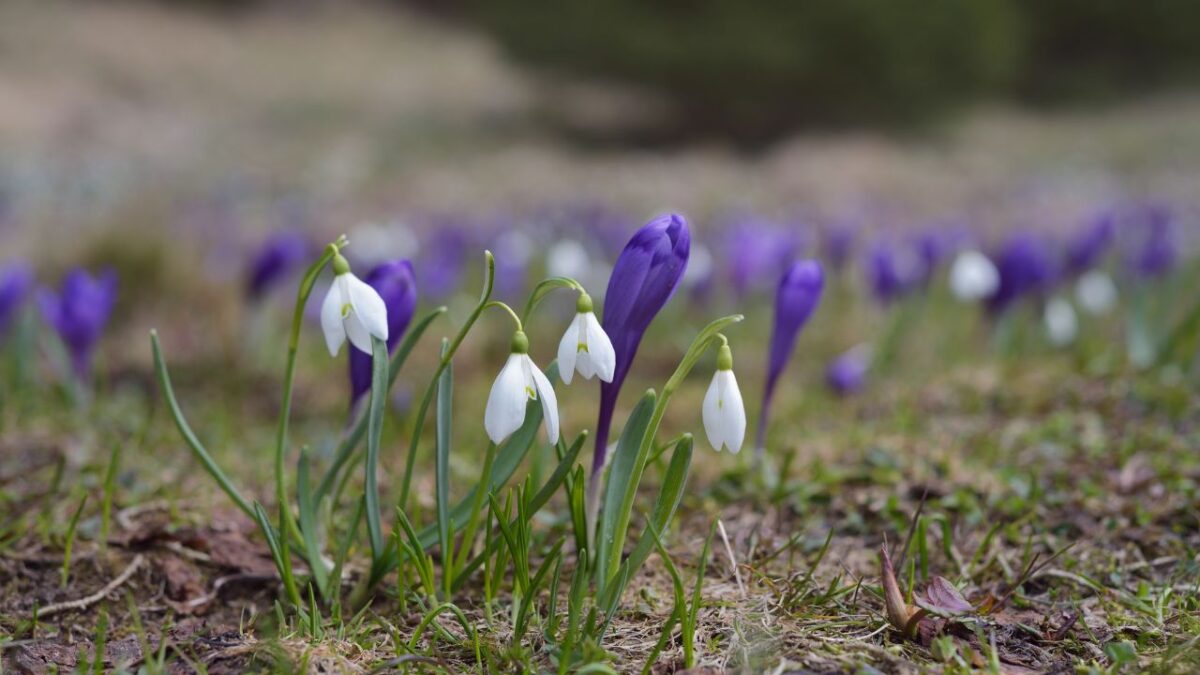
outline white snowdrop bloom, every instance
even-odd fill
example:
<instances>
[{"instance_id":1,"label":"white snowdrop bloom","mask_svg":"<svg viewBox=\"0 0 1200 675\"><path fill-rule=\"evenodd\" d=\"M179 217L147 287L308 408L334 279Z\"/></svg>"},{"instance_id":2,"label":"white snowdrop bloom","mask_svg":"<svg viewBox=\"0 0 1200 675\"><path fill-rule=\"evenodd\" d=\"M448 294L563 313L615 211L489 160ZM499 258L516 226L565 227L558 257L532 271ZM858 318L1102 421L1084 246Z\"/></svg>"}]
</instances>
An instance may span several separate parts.
<instances>
[{"instance_id":1,"label":"white snowdrop bloom","mask_svg":"<svg viewBox=\"0 0 1200 675\"><path fill-rule=\"evenodd\" d=\"M546 268L549 276L558 277L566 277L576 279L588 279L591 265L590 257L585 246L578 241L571 239L564 239L553 244L548 250L546 256Z\"/></svg>"},{"instance_id":2,"label":"white snowdrop bloom","mask_svg":"<svg viewBox=\"0 0 1200 675\"><path fill-rule=\"evenodd\" d=\"M1054 297L1046 305L1044 312L1044 321L1048 337L1052 344L1059 346L1067 345L1075 339L1078 329L1076 313L1069 301L1061 297Z\"/></svg>"},{"instance_id":3,"label":"white snowdrop bloom","mask_svg":"<svg viewBox=\"0 0 1200 675\"><path fill-rule=\"evenodd\" d=\"M345 258L338 254L333 259L333 268L336 276L321 306L320 321L331 357L336 356L347 337L352 345L367 354L372 354L372 337L387 341L388 335L387 308L377 291L350 272L350 268Z\"/></svg>"},{"instance_id":4,"label":"white snowdrop bloom","mask_svg":"<svg viewBox=\"0 0 1200 675\"><path fill-rule=\"evenodd\" d=\"M516 331L512 341L512 352L493 384L486 406L484 423L487 434L494 443L499 444L524 423L527 401L540 399L549 443L557 443L559 436L559 415L556 395L549 381L528 356L528 339L522 331Z\"/></svg>"},{"instance_id":5,"label":"white snowdrop bloom","mask_svg":"<svg viewBox=\"0 0 1200 675\"><path fill-rule=\"evenodd\" d=\"M986 255L974 250L961 252L955 259L949 273L949 281L952 292L960 301L976 301L986 299L995 293L1000 283L999 273L993 262Z\"/></svg>"},{"instance_id":6,"label":"white snowdrop bloom","mask_svg":"<svg viewBox=\"0 0 1200 675\"><path fill-rule=\"evenodd\" d=\"M560 377L565 384L570 384L576 371L586 379L598 376L603 382L612 382L615 371L615 352L610 339L602 328L593 311L593 304L589 294L581 293L577 301L577 313L565 332L559 345L557 358Z\"/></svg>"},{"instance_id":7,"label":"white snowdrop bloom","mask_svg":"<svg viewBox=\"0 0 1200 675\"><path fill-rule=\"evenodd\" d=\"M1104 272L1097 270L1092 270L1081 276L1076 285L1076 296L1082 309L1094 316L1106 315L1115 307L1118 296L1117 288L1111 278Z\"/></svg>"},{"instance_id":8,"label":"white snowdrop bloom","mask_svg":"<svg viewBox=\"0 0 1200 675\"><path fill-rule=\"evenodd\" d=\"M727 449L736 454L740 451L746 433L746 416L742 397L732 367L732 354L728 345L723 345L718 353L717 368L703 403L702 414L704 427L710 443L717 451Z\"/></svg>"}]
</instances>

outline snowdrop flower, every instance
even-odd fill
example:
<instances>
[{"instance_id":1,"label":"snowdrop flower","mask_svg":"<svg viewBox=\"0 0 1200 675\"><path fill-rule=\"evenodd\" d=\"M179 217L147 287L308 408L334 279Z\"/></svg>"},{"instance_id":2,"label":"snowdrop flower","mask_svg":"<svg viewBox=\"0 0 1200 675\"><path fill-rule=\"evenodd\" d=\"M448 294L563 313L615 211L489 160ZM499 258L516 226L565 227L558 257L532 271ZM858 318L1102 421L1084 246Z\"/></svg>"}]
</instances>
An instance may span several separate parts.
<instances>
[{"instance_id":1,"label":"snowdrop flower","mask_svg":"<svg viewBox=\"0 0 1200 675\"><path fill-rule=\"evenodd\" d=\"M1069 344L1075 339L1077 332L1077 318L1074 309L1068 300L1061 297L1055 297L1047 302L1044 312L1044 321L1049 341L1056 346L1063 346Z\"/></svg>"},{"instance_id":2,"label":"snowdrop flower","mask_svg":"<svg viewBox=\"0 0 1200 675\"><path fill-rule=\"evenodd\" d=\"M377 291L351 273L349 264L340 253L334 255L332 266L336 277L322 304L320 318L327 346L332 357L336 356L347 337L353 346L368 354L372 354L372 337L387 341L389 334L386 305Z\"/></svg>"},{"instance_id":3,"label":"snowdrop flower","mask_svg":"<svg viewBox=\"0 0 1200 675\"><path fill-rule=\"evenodd\" d=\"M1117 301L1118 292L1111 278L1104 272L1097 270L1092 270L1081 276L1076 285L1076 296L1080 305L1085 311L1094 316L1105 315L1113 309Z\"/></svg>"},{"instance_id":4,"label":"snowdrop flower","mask_svg":"<svg viewBox=\"0 0 1200 675\"><path fill-rule=\"evenodd\" d=\"M528 356L529 342L524 332L519 330L513 334L511 354L492 386L485 411L484 425L489 438L497 445L524 424L527 401L540 400L542 407L548 439L551 444L557 443L559 436L559 417L556 395L549 381Z\"/></svg>"},{"instance_id":5,"label":"snowdrop flower","mask_svg":"<svg viewBox=\"0 0 1200 675\"><path fill-rule=\"evenodd\" d=\"M733 362L731 348L727 344L720 347L717 360L717 369L703 402L702 413L704 427L710 443L717 451L726 449L735 454L739 452L744 440L746 429L746 417L742 397L732 368Z\"/></svg>"},{"instance_id":6,"label":"snowdrop flower","mask_svg":"<svg viewBox=\"0 0 1200 675\"><path fill-rule=\"evenodd\" d=\"M570 384L576 371L586 379L596 376L604 382L612 382L616 365L615 351L609 338L602 328L593 311L593 301L586 292L581 292L577 301L577 314L566 330L558 348L558 363L561 377L564 384Z\"/></svg>"},{"instance_id":7,"label":"snowdrop flower","mask_svg":"<svg viewBox=\"0 0 1200 675\"><path fill-rule=\"evenodd\" d=\"M1000 276L996 267L988 257L976 250L968 250L959 254L953 262L949 275L950 288L955 297L962 301L979 301L987 298L996 292L1000 283Z\"/></svg>"}]
</instances>

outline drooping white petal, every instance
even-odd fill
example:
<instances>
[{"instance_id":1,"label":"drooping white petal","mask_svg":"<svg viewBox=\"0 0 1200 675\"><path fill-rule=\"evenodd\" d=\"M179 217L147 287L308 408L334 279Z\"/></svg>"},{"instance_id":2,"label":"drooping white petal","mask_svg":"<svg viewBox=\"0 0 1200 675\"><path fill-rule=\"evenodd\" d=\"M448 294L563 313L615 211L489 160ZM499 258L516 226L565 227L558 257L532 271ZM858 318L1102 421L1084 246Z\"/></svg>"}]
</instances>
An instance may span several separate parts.
<instances>
[{"instance_id":1,"label":"drooping white petal","mask_svg":"<svg viewBox=\"0 0 1200 675\"><path fill-rule=\"evenodd\" d=\"M557 443L559 438L560 422L556 395L548 379L537 367L526 354L524 358L527 364L536 390L541 402L548 439L551 444Z\"/></svg>"},{"instance_id":2,"label":"drooping white petal","mask_svg":"<svg viewBox=\"0 0 1200 675\"><path fill-rule=\"evenodd\" d=\"M377 291L369 285L359 279L350 272L340 276L345 277L346 290L353 313L357 318L367 333L385 342L388 338L388 326L386 305Z\"/></svg>"},{"instance_id":3,"label":"drooping white petal","mask_svg":"<svg viewBox=\"0 0 1200 675\"><path fill-rule=\"evenodd\" d=\"M724 416L723 424L725 432L724 441L728 449L735 454L739 452L743 444L746 430L746 418L743 400L733 370L726 370L717 372L717 376L721 381L721 411Z\"/></svg>"},{"instance_id":4,"label":"drooping white petal","mask_svg":"<svg viewBox=\"0 0 1200 675\"><path fill-rule=\"evenodd\" d=\"M996 292L1000 282L998 270L989 258L978 251L968 250L959 254L953 262L949 275L950 288L957 299L965 301L975 301L988 298Z\"/></svg>"},{"instance_id":5,"label":"drooping white petal","mask_svg":"<svg viewBox=\"0 0 1200 675\"><path fill-rule=\"evenodd\" d=\"M720 387L718 379L715 374L706 393L702 406L702 419L706 434L710 443L715 450L720 451L724 445L724 431L721 415Z\"/></svg>"},{"instance_id":6,"label":"drooping white petal","mask_svg":"<svg viewBox=\"0 0 1200 675\"><path fill-rule=\"evenodd\" d=\"M526 391L526 380L522 360L523 355L511 354L492 386L485 411L485 429L490 439L498 444L519 428L524 421L527 401L529 397Z\"/></svg>"},{"instance_id":7,"label":"drooping white petal","mask_svg":"<svg viewBox=\"0 0 1200 675\"><path fill-rule=\"evenodd\" d=\"M604 331L594 313L588 313L584 319L586 330L586 339L591 365L596 375L604 382L612 382L615 372L616 361L614 348L610 339Z\"/></svg>"},{"instance_id":8,"label":"drooping white petal","mask_svg":"<svg viewBox=\"0 0 1200 675\"><path fill-rule=\"evenodd\" d=\"M702 415L705 430L711 445L718 451L726 448L735 453L739 452L744 441L746 426L746 421L743 401L734 375L731 370L718 370L715 374L703 402Z\"/></svg>"},{"instance_id":9,"label":"drooping white petal","mask_svg":"<svg viewBox=\"0 0 1200 675\"><path fill-rule=\"evenodd\" d=\"M581 334L578 320L572 320L569 324L558 347L557 360L559 375L564 384L569 385L573 378L576 365L576 361Z\"/></svg>"},{"instance_id":10,"label":"drooping white petal","mask_svg":"<svg viewBox=\"0 0 1200 675\"><path fill-rule=\"evenodd\" d=\"M356 348L368 354L373 354L371 340L371 336L353 313L348 318L343 321L346 334L351 344Z\"/></svg>"},{"instance_id":11,"label":"drooping white petal","mask_svg":"<svg viewBox=\"0 0 1200 675\"><path fill-rule=\"evenodd\" d=\"M1075 339L1077 332L1077 318L1073 307L1066 299L1059 297L1054 297L1047 303L1044 314L1044 320L1049 340L1056 346L1067 345Z\"/></svg>"},{"instance_id":12,"label":"drooping white petal","mask_svg":"<svg viewBox=\"0 0 1200 675\"><path fill-rule=\"evenodd\" d=\"M337 283L333 283L326 294L321 307L320 316L321 325L328 350L332 356L336 356L346 338L346 333L341 314L342 303L340 290Z\"/></svg>"},{"instance_id":13,"label":"drooping white petal","mask_svg":"<svg viewBox=\"0 0 1200 675\"><path fill-rule=\"evenodd\" d=\"M1118 295L1117 289L1111 278L1103 272L1098 270L1092 270L1080 277L1076 287L1076 296L1081 307L1090 314L1097 316L1107 314L1115 307Z\"/></svg>"}]
</instances>

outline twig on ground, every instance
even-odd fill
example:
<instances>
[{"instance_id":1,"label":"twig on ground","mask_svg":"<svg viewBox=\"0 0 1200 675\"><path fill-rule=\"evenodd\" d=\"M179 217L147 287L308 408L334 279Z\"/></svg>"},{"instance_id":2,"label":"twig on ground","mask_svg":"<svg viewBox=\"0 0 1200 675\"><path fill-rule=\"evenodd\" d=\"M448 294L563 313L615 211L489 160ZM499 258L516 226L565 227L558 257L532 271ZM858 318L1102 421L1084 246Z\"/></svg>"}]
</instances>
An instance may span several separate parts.
<instances>
[{"instance_id":1,"label":"twig on ground","mask_svg":"<svg viewBox=\"0 0 1200 675\"><path fill-rule=\"evenodd\" d=\"M99 591L83 598L54 604L41 608L37 612L38 619L65 611L84 609L100 601L129 580L136 571L144 562L144 556L138 553L122 573Z\"/></svg>"}]
</instances>

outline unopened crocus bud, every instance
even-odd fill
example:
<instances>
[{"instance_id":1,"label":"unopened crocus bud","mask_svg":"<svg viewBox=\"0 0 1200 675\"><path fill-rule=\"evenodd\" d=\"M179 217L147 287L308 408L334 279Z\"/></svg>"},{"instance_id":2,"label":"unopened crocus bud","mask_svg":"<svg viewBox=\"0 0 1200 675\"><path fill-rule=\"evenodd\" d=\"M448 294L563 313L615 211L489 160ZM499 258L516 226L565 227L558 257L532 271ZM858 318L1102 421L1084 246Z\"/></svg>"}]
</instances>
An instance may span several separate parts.
<instances>
[{"instance_id":1,"label":"unopened crocus bud","mask_svg":"<svg viewBox=\"0 0 1200 675\"><path fill-rule=\"evenodd\" d=\"M1100 270L1091 270L1080 277L1076 285L1076 297L1082 309L1093 316L1101 316L1107 314L1115 307L1118 297L1117 288L1109 275Z\"/></svg>"},{"instance_id":2,"label":"unopened crocus bud","mask_svg":"<svg viewBox=\"0 0 1200 675\"><path fill-rule=\"evenodd\" d=\"M253 300L265 295L273 288L303 267L312 256L315 248L311 240L299 230L282 230L271 234L255 253L250 263L247 278L247 294Z\"/></svg>"},{"instance_id":3,"label":"unopened crocus bud","mask_svg":"<svg viewBox=\"0 0 1200 675\"><path fill-rule=\"evenodd\" d=\"M864 387L871 362L871 348L864 344L855 347L836 357L829 365L826 370L826 383L833 392L840 396L847 396L858 392Z\"/></svg>"},{"instance_id":4,"label":"unopened crocus bud","mask_svg":"<svg viewBox=\"0 0 1200 675\"><path fill-rule=\"evenodd\" d=\"M986 299L996 292L1000 282L999 273L996 267L987 256L977 251L967 250L958 255L951 266L949 276L949 284L952 292L957 299L966 302L974 302Z\"/></svg>"},{"instance_id":5,"label":"unopened crocus bud","mask_svg":"<svg viewBox=\"0 0 1200 675\"><path fill-rule=\"evenodd\" d=\"M757 449L761 453L765 442L765 434L774 393L780 377L784 371L793 351L800 332L820 303L824 286L824 273L821 264L814 260L805 260L791 264L780 281L776 291L774 321L768 354L767 372L757 434Z\"/></svg>"},{"instance_id":6,"label":"unopened crocus bud","mask_svg":"<svg viewBox=\"0 0 1200 675\"><path fill-rule=\"evenodd\" d=\"M417 289L412 264L407 260L394 260L379 264L370 270L364 280L367 285L376 291L384 303L388 328L386 341L389 353L394 352L412 319L417 303ZM359 350L351 350L349 354L349 375L351 386L351 403L352 407L370 388L372 371L371 356Z\"/></svg>"},{"instance_id":7,"label":"unopened crocus bud","mask_svg":"<svg viewBox=\"0 0 1200 675\"><path fill-rule=\"evenodd\" d=\"M1056 296L1050 299L1046 304L1044 311L1044 321L1048 338L1054 346L1065 346L1074 341L1078 331L1078 323L1076 313L1070 302L1065 298Z\"/></svg>"},{"instance_id":8,"label":"unopened crocus bud","mask_svg":"<svg viewBox=\"0 0 1200 675\"><path fill-rule=\"evenodd\" d=\"M15 262L0 268L0 336L5 335L21 309L33 286L34 280L33 270L26 262Z\"/></svg>"},{"instance_id":9,"label":"unopened crocus bud","mask_svg":"<svg viewBox=\"0 0 1200 675\"><path fill-rule=\"evenodd\" d=\"M690 246L690 234L686 220L679 214L667 214L654 219L638 230L626 245L616 261L608 283L603 311L602 327L614 346L616 363L612 382L601 383L601 397L592 472L595 476L604 465L612 417L619 392L636 354L644 332L678 287L686 269Z\"/></svg>"},{"instance_id":10,"label":"unopened crocus bud","mask_svg":"<svg viewBox=\"0 0 1200 675\"><path fill-rule=\"evenodd\" d=\"M85 380L90 377L93 353L108 322L116 300L117 276L114 270L107 270L98 277L91 276L86 270L76 268L67 273L58 294L46 288L40 291L37 299L41 313L45 321L54 328L68 349L76 376Z\"/></svg>"},{"instance_id":11,"label":"unopened crocus bud","mask_svg":"<svg viewBox=\"0 0 1200 675\"><path fill-rule=\"evenodd\" d=\"M746 419L743 401L733 370L733 361L731 349L726 343L718 349L717 367L703 402L702 419L708 439L715 450L720 451L726 449L735 454L739 452L744 441L746 426Z\"/></svg>"}]
</instances>

